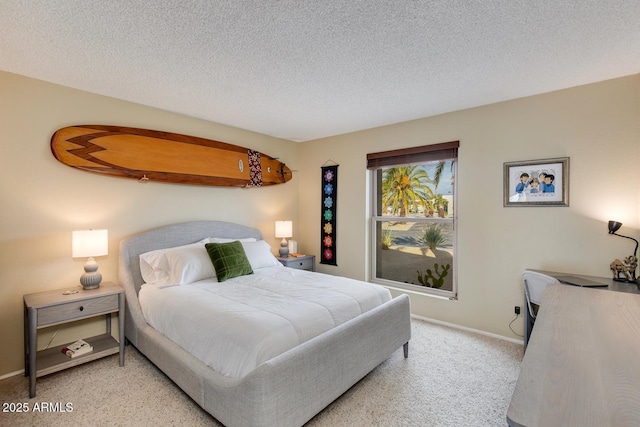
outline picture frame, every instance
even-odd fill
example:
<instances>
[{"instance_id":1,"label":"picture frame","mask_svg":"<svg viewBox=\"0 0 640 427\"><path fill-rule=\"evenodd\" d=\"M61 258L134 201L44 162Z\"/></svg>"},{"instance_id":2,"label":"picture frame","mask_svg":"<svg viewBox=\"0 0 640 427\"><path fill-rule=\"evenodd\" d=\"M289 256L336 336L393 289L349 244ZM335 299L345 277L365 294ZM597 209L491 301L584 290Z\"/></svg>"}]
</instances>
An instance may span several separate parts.
<instances>
[{"instance_id":1,"label":"picture frame","mask_svg":"<svg viewBox=\"0 0 640 427\"><path fill-rule=\"evenodd\" d=\"M569 157L561 157L537 160L504 162L503 180L504 207L543 206L569 207Z\"/></svg>"}]
</instances>

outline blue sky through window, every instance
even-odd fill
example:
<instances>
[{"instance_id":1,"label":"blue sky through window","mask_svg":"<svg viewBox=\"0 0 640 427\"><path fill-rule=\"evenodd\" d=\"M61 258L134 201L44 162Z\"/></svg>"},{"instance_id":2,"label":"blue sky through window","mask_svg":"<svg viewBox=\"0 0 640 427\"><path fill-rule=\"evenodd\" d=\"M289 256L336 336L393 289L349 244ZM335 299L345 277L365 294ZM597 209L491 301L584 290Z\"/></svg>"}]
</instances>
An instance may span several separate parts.
<instances>
[{"instance_id":1,"label":"blue sky through window","mask_svg":"<svg viewBox=\"0 0 640 427\"><path fill-rule=\"evenodd\" d=\"M452 175L451 165L452 161L446 161L446 165L443 171L436 193L444 195L453 194ZM435 169L439 162L432 162L422 165L425 170L430 178L433 178L435 174Z\"/></svg>"}]
</instances>

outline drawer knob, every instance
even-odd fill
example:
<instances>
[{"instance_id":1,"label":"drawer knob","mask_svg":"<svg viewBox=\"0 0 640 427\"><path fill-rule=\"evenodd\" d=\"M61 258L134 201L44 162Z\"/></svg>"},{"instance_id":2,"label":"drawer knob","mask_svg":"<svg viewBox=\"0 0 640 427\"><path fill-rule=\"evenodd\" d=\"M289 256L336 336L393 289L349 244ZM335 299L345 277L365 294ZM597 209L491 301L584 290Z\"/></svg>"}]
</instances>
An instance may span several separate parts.
<instances>
[{"instance_id":1,"label":"drawer knob","mask_svg":"<svg viewBox=\"0 0 640 427\"><path fill-rule=\"evenodd\" d=\"M80 311L83 311L84 309L83 305L82 307L81 305L79 308Z\"/></svg>"}]
</instances>

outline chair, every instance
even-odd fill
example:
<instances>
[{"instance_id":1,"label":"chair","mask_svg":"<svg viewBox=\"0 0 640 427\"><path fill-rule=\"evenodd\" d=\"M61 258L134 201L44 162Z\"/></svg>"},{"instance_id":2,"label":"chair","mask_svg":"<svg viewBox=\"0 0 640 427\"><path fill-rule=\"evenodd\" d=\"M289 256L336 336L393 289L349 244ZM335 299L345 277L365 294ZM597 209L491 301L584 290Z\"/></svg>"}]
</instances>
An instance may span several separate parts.
<instances>
[{"instance_id":1,"label":"chair","mask_svg":"<svg viewBox=\"0 0 640 427\"><path fill-rule=\"evenodd\" d=\"M547 286L551 284L560 284L560 282L554 277L541 273L529 270L524 270L522 276L524 284L524 288L526 307L524 347L525 351L536 319L538 308L542 300L542 297Z\"/></svg>"}]
</instances>

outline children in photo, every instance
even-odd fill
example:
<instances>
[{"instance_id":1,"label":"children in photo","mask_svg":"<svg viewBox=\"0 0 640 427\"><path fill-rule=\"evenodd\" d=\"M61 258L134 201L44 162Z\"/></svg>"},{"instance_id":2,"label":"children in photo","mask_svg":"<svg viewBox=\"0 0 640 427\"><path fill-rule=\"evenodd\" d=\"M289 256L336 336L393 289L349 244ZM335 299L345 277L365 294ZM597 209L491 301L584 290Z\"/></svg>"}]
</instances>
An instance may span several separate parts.
<instances>
[{"instance_id":1,"label":"children in photo","mask_svg":"<svg viewBox=\"0 0 640 427\"><path fill-rule=\"evenodd\" d=\"M545 172L541 172L538 177L540 189L539 191L543 193L545 192L546 182L545 183L546 174Z\"/></svg>"},{"instance_id":2,"label":"children in photo","mask_svg":"<svg viewBox=\"0 0 640 427\"><path fill-rule=\"evenodd\" d=\"M525 172L520 175L520 181L517 185L515 190L517 194L523 193L529 184L529 179L530 175L529 174Z\"/></svg>"},{"instance_id":3,"label":"children in photo","mask_svg":"<svg viewBox=\"0 0 640 427\"><path fill-rule=\"evenodd\" d=\"M545 176L545 180L543 189L543 193L554 193L555 191L555 187L553 183L555 179L555 176L551 174L546 174Z\"/></svg>"}]
</instances>

